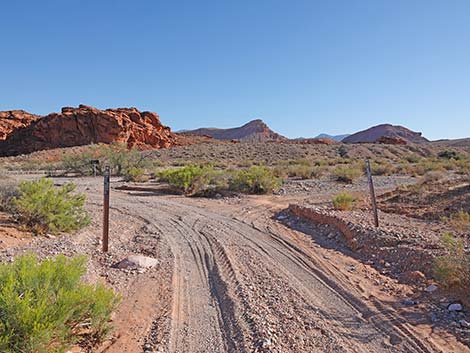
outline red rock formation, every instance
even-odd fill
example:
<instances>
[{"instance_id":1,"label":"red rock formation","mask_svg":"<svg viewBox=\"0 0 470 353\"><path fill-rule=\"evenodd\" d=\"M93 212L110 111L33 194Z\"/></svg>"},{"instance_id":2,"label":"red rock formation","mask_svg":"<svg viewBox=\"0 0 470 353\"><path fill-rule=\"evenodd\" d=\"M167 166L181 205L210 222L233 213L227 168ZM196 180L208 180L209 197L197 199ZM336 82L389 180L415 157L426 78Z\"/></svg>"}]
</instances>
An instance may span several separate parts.
<instances>
[{"instance_id":1,"label":"red rock formation","mask_svg":"<svg viewBox=\"0 0 470 353\"><path fill-rule=\"evenodd\" d=\"M401 145L407 145L408 143L405 139L395 136L383 136L381 137L374 142L384 144Z\"/></svg>"},{"instance_id":2,"label":"red rock formation","mask_svg":"<svg viewBox=\"0 0 470 353\"><path fill-rule=\"evenodd\" d=\"M314 144L323 144L330 145L339 144L339 142L328 138L302 138L300 139L293 139L289 141L290 143L299 144L309 144L307 145Z\"/></svg>"},{"instance_id":3,"label":"red rock formation","mask_svg":"<svg viewBox=\"0 0 470 353\"><path fill-rule=\"evenodd\" d=\"M79 108L63 107L61 113L52 113L35 121L25 128L16 130L9 135L0 145L0 155L12 155L29 153L38 150L85 145L95 143L104 143L119 142L124 143L131 147L146 149L168 147L175 144L175 138L171 133L170 128L162 125L157 114L150 112L141 112L134 108L122 108L102 110L80 104Z\"/></svg>"},{"instance_id":4,"label":"red rock formation","mask_svg":"<svg viewBox=\"0 0 470 353\"><path fill-rule=\"evenodd\" d=\"M22 110L13 110L11 111L4 111L0 112L0 140L5 140L10 133L17 129L29 126L33 122L40 118L39 116L26 112Z\"/></svg>"}]
</instances>

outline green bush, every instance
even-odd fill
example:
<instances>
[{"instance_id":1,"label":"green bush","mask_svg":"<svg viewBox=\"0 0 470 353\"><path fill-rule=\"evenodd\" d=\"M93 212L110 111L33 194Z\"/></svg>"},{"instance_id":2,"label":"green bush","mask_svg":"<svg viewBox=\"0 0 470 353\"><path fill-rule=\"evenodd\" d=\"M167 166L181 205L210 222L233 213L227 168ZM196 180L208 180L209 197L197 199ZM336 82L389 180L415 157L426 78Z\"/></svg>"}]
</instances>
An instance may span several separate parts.
<instances>
[{"instance_id":1,"label":"green bush","mask_svg":"<svg viewBox=\"0 0 470 353\"><path fill-rule=\"evenodd\" d=\"M229 188L233 191L254 194L262 194L274 191L282 185L282 180L280 177L276 176L273 170L262 166L252 166L250 168L236 172L229 182Z\"/></svg>"},{"instance_id":2,"label":"green bush","mask_svg":"<svg viewBox=\"0 0 470 353\"><path fill-rule=\"evenodd\" d=\"M333 200L332 200L334 208L338 210L352 210L356 201L356 198L350 194L345 192L341 192L333 197Z\"/></svg>"},{"instance_id":3,"label":"green bush","mask_svg":"<svg viewBox=\"0 0 470 353\"><path fill-rule=\"evenodd\" d=\"M114 142L108 145L93 145L88 149L80 153L70 154L64 155L62 159L62 168L68 173L75 173L81 175L92 175L93 171L93 167L92 160L98 160L101 162L97 167L97 172L101 174L104 165L110 166L111 172L114 175L127 177L131 174L135 172L135 169L144 169L150 166L150 162L141 151L135 148L128 149L126 144Z\"/></svg>"},{"instance_id":4,"label":"green bush","mask_svg":"<svg viewBox=\"0 0 470 353\"><path fill-rule=\"evenodd\" d=\"M208 195L221 189L226 188L226 182L223 174L219 171L217 171L211 166L188 165L184 167L169 169L158 172L157 175L161 181L166 181L173 187L188 196L201 196Z\"/></svg>"},{"instance_id":5,"label":"green bush","mask_svg":"<svg viewBox=\"0 0 470 353\"><path fill-rule=\"evenodd\" d=\"M136 167L132 167L128 169L123 173L123 177L125 181L144 182L148 181L149 177L145 174L145 169Z\"/></svg>"},{"instance_id":6,"label":"green bush","mask_svg":"<svg viewBox=\"0 0 470 353\"><path fill-rule=\"evenodd\" d=\"M64 155L61 160L62 167L66 173L74 173L80 175L93 175L93 165L90 161L95 159L95 157L91 151L86 151L82 153L70 154Z\"/></svg>"},{"instance_id":7,"label":"green bush","mask_svg":"<svg viewBox=\"0 0 470 353\"><path fill-rule=\"evenodd\" d=\"M342 182L351 183L357 179L362 175L362 171L359 167L355 166L338 166L333 170L333 174L336 178L337 180Z\"/></svg>"},{"instance_id":8,"label":"green bush","mask_svg":"<svg viewBox=\"0 0 470 353\"><path fill-rule=\"evenodd\" d=\"M14 262L0 264L0 351L6 353L40 353L63 352L72 346L84 342L92 342L96 344L103 340L110 330L109 322L111 314L118 302L116 295L110 290L101 285L89 285L81 283L81 278L86 271L85 257L67 258L61 254L54 259L48 259L39 263L36 257L32 255L26 255L18 258Z\"/></svg>"},{"instance_id":9,"label":"green bush","mask_svg":"<svg viewBox=\"0 0 470 353\"><path fill-rule=\"evenodd\" d=\"M457 240L452 233L446 232L442 237L442 243L448 254L436 258L434 264L434 274L439 282L448 287L458 287L469 290L470 282L470 254L465 252L464 247L464 243L461 239Z\"/></svg>"},{"instance_id":10,"label":"green bush","mask_svg":"<svg viewBox=\"0 0 470 353\"><path fill-rule=\"evenodd\" d=\"M19 195L11 199L11 203L17 216L19 221L37 233L45 233L50 232L55 233L63 231L71 231L79 229L85 226L89 223L89 217L84 208L85 198L84 194L74 194L75 186L72 182L56 188L51 179L43 178L35 181L26 181L21 183L18 188Z\"/></svg>"},{"instance_id":11,"label":"green bush","mask_svg":"<svg viewBox=\"0 0 470 353\"><path fill-rule=\"evenodd\" d=\"M135 168L143 169L149 166L149 162L142 152L135 148L128 149L126 144L120 143L113 143L109 145L102 146L102 154L104 155L105 163L109 165L114 175L121 176L126 175L130 169Z\"/></svg>"}]
</instances>

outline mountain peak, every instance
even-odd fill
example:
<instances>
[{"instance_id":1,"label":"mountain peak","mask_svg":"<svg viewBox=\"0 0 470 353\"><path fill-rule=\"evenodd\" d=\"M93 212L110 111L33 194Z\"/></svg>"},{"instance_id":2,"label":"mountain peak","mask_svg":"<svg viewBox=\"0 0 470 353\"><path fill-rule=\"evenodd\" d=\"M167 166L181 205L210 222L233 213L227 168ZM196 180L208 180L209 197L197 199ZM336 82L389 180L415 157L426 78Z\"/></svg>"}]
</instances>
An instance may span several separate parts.
<instances>
[{"instance_id":1,"label":"mountain peak","mask_svg":"<svg viewBox=\"0 0 470 353\"><path fill-rule=\"evenodd\" d=\"M342 142L349 143L372 143L377 141L383 138L397 138L402 140L406 143L421 143L428 142L428 140L422 136L422 133L413 131L405 127L398 125L394 125L387 123L383 124L377 125L362 131L360 131L345 138Z\"/></svg>"},{"instance_id":2,"label":"mountain peak","mask_svg":"<svg viewBox=\"0 0 470 353\"><path fill-rule=\"evenodd\" d=\"M184 134L201 135L209 136L221 140L238 140L248 142L284 141L288 139L278 134L269 128L267 124L261 119L254 119L245 124L240 127L228 128L229 129L209 128L201 128L194 130L185 131Z\"/></svg>"}]
</instances>

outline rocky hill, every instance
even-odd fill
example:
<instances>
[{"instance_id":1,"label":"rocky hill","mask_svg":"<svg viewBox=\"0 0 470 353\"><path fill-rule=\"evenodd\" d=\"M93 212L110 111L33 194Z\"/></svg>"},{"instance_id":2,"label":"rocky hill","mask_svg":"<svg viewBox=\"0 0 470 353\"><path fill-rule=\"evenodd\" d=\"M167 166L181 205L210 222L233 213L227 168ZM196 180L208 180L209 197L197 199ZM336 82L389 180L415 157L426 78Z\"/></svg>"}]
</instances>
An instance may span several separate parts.
<instances>
[{"instance_id":1,"label":"rocky hill","mask_svg":"<svg viewBox=\"0 0 470 353\"><path fill-rule=\"evenodd\" d=\"M272 130L260 119L256 119L240 127L224 129L216 128L201 128L194 130L187 130L181 133L187 135L197 135L208 136L220 140L239 140L245 142L259 142L276 141L280 142L289 140L287 138L278 134Z\"/></svg>"},{"instance_id":2,"label":"rocky hill","mask_svg":"<svg viewBox=\"0 0 470 353\"><path fill-rule=\"evenodd\" d=\"M137 147L143 149L167 147L175 145L175 136L171 133L170 128L162 125L157 114L152 112L141 112L135 108L122 108L101 110L81 104L78 108L70 107L63 107L61 113L52 113L43 117L37 117L28 124L24 123L24 127L11 130L0 144L0 155L4 156L30 153L38 150L85 145L95 143L106 143L119 142L124 143L131 147ZM19 117L33 115L24 112L23 114L15 114ZM2 124L6 126L5 119L1 118ZM20 124L20 120L14 124Z\"/></svg>"},{"instance_id":3,"label":"rocky hill","mask_svg":"<svg viewBox=\"0 0 470 353\"><path fill-rule=\"evenodd\" d=\"M422 136L422 132L414 132L402 126L387 124L381 124L351 135L342 140L342 142L349 143L373 143L377 142L382 143L392 143L397 142L397 144L416 143L424 143L429 141Z\"/></svg>"},{"instance_id":4,"label":"rocky hill","mask_svg":"<svg viewBox=\"0 0 470 353\"><path fill-rule=\"evenodd\" d=\"M322 133L315 137L317 139L326 139L333 140L339 142L343 140L345 138L351 135L347 134L337 135L331 135L324 133Z\"/></svg>"},{"instance_id":5,"label":"rocky hill","mask_svg":"<svg viewBox=\"0 0 470 353\"><path fill-rule=\"evenodd\" d=\"M10 111L0 111L0 140L6 140L7 136L17 129L27 127L33 122L39 119L40 116L28 113L22 110L14 110Z\"/></svg>"}]
</instances>

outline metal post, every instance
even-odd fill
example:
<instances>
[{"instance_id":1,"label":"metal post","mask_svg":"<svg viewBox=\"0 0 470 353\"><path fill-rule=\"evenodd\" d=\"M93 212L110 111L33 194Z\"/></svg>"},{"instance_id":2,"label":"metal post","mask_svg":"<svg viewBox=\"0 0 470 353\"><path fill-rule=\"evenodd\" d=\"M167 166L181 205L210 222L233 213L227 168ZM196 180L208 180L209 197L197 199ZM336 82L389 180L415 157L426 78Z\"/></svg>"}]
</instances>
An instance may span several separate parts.
<instances>
[{"instance_id":1,"label":"metal post","mask_svg":"<svg viewBox=\"0 0 470 353\"><path fill-rule=\"evenodd\" d=\"M109 207L110 185L110 167L106 165L104 176L104 192L103 215L103 226L102 247L102 251L106 253L108 250L109 227Z\"/></svg>"},{"instance_id":2,"label":"metal post","mask_svg":"<svg viewBox=\"0 0 470 353\"><path fill-rule=\"evenodd\" d=\"M379 223L378 216L377 206L374 188L373 182L370 165L370 162L367 158L366 163L366 168L369 186L371 199L372 207L373 210L375 227L379 227Z\"/></svg>"}]
</instances>

